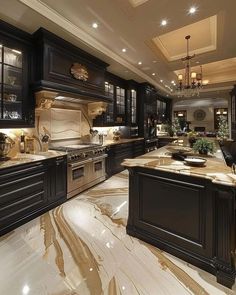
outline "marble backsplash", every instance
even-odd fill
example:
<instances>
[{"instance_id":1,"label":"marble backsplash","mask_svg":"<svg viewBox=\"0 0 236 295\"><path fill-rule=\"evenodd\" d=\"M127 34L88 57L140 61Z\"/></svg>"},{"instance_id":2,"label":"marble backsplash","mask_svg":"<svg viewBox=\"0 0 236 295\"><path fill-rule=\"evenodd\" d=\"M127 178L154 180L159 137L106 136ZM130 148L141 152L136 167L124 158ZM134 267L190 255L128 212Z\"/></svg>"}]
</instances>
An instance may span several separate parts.
<instances>
[{"instance_id":1,"label":"marble backsplash","mask_svg":"<svg viewBox=\"0 0 236 295\"><path fill-rule=\"evenodd\" d=\"M20 141L20 137L23 133L27 137L35 139L35 152L42 150L41 141L42 136L45 132L50 135L49 147L54 147L76 144L83 142L99 143L99 134L103 134L104 142L113 140L113 132L119 130L123 129L119 127L92 127L92 121L88 116L88 109L86 104L77 104L59 101L54 104L54 107L50 109L36 110L35 117L35 128L9 129L0 129L0 131L6 134L15 141L15 145L10 152L8 156L13 156L19 151ZM89 133L91 128L98 131L97 135L93 136Z\"/></svg>"}]
</instances>

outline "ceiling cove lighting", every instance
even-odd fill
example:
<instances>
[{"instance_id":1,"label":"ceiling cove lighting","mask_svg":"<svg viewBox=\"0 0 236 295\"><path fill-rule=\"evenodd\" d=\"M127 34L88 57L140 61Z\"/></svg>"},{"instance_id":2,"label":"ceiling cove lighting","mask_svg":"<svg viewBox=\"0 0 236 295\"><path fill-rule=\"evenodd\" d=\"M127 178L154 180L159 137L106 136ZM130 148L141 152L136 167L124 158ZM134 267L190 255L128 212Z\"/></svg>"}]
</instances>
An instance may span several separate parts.
<instances>
[{"instance_id":1,"label":"ceiling cove lighting","mask_svg":"<svg viewBox=\"0 0 236 295\"><path fill-rule=\"evenodd\" d=\"M166 26L168 22L166 21L168 20L164 19L161 21L161 26Z\"/></svg>"},{"instance_id":2,"label":"ceiling cove lighting","mask_svg":"<svg viewBox=\"0 0 236 295\"><path fill-rule=\"evenodd\" d=\"M190 35L189 35L185 37L185 38L187 42L187 54L184 58L180 59L184 62L185 66L185 72L178 75L178 80L179 84L177 88L178 96L180 97L184 97L199 96L199 92L203 85L202 80L202 66L200 66L200 71L199 73L193 72L191 72L191 65L190 61L195 57L194 53L191 57L189 54L189 45Z\"/></svg>"}]
</instances>

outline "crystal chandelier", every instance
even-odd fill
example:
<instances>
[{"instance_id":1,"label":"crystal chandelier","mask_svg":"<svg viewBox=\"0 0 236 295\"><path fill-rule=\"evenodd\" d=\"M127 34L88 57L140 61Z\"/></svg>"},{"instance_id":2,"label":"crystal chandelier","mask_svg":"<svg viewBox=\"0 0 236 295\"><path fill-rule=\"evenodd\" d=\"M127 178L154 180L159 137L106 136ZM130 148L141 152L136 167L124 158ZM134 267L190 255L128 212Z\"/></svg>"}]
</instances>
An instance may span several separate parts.
<instances>
[{"instance_id":1,"label":"crystal chandelier","mask_svg":"<svg viewBox=\"0 0 236 295\"><path fill-rule=\"evenodd\" d=\"M184 38L187 40L187 54L184 58L180 59L184 62L185 66L185 72L183 76L183 74L179 74L178 76L178 80L179 84L177 88L177 93L179 97L184 97L199 96L199 92L203 85L202 82L202 66L200 66L200 71L199 73L193 72L191 72L191 65L190 61L195 57L194 53L191 57L189 54L189 45L190 35L189 35Z\"/></svg>"}]
</instances>

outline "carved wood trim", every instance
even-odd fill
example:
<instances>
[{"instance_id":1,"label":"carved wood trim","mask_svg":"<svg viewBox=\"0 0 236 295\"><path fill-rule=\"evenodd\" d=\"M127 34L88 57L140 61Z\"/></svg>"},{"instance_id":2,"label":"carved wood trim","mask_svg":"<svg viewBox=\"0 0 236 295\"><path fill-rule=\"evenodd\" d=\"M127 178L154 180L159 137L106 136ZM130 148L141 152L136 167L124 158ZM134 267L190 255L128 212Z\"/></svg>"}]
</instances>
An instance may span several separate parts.
<instances>
[{"instance_id":1,"label":"carved wood trim","mask_svg":"<svg viewBox=\"0 0 236 295\"><path fill-rule=\"evenodd\" d=\"M105 102L92 102L94 103L89 103L88 106L88 115L91 119L95 119L98 115L101 115L104 111L105 113L108 104Z\"/></svg>"},{"instance_id":2,"label":"carved wood trim","mask_svg":"<svg viewBox=\"0 0 236 295\"><path fill-rule=\"evenodd\" d=\"M55 100L55 99L58 95L58 93L56 92L48 91L44 90L35 93L36 105L36 110L50 109L52 106Z\"/></svg>"}]
</instances>

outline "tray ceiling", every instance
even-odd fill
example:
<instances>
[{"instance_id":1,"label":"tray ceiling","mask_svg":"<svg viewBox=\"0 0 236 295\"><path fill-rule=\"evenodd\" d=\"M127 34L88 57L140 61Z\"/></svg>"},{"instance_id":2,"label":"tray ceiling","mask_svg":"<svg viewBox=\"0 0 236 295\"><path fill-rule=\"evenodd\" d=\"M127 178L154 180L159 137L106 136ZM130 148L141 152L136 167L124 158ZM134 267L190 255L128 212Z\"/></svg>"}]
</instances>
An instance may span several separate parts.
<instances>
[{"instance_id":1,"label":"tray ceiling","mask_svg":"<svg viewBox=\"0 0 236 295\"><path fill-rule=\"evenodd\" d=\"M171 31L167 33L153 38L152 41L165 57L167 61L171 61L180 60L181 58L186 56L186 43L185 36L190 35L190 55L195 54L200 54L215 50L216 50L217 46L217 16L216 15L183 27L176 30Z\"/></svg>"},{"instance_id":2,"label":"tray ceiling","mask_svg":"<svg viewBox=\"0 0 236 295\"><path fill-rule=\"evenodd\" d=\"M175 72L183 68L183 64L180 58L186 55L186 43L184 36L191 34L190 46L191 52L196 54L193 64L203 65L203 72L205 77L209 76L210 83L207 87L214 89L221 87L232 88L235 82L231 67L226 66L224 75L216 71L212 73L210 68L204 65L236 57L236 26L234 26L236 5L234 0L205 0L196 2L197 10L194 15L190 15L188 11L192 3L188 1L158 0L104 0L100 1L94 0L56 0L12 0L10 1L1 1L0 18L31 33L35 31L41 26L110 64L108 70L126 79L133 79L139 82L147 81L159 89L162 94L171 95L170 88L174 89L172 81L177 81ZM162 19L167 19L167 26L160 26ZM94 21L99 25L95 30L92 26ZM158 41L162 45L157 47ZM156 38L157 43L152 42ZM121 50L126 48L125 53Z\"/></svg>"}]
</instances>

